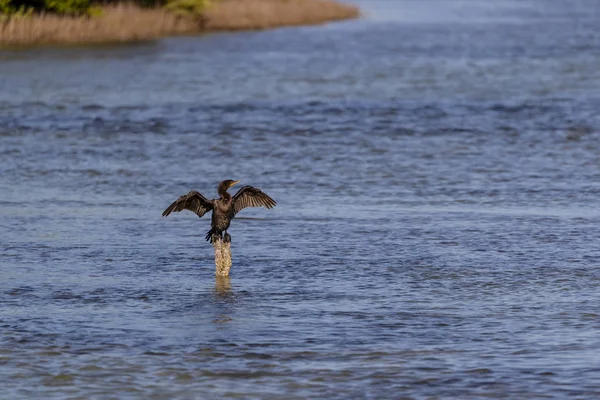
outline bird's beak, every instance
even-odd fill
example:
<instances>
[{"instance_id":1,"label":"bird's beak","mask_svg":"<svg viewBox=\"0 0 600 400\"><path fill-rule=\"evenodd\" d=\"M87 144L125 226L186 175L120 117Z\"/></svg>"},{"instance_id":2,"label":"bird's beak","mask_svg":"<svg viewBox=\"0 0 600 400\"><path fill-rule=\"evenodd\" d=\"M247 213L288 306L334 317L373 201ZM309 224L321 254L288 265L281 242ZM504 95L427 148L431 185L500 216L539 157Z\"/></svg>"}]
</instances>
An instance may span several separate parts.
<instances>
[{"instance_id":1,"label":"bird's beak","mask_svg":"<svg viewBox=\"0 0 600 400\"><path fill-rule=\"evenodd\" d=\"M237 181L232 182L229 187L231 187L241 182L241 180L237 180Z\"/></svg>"}]
</instances>

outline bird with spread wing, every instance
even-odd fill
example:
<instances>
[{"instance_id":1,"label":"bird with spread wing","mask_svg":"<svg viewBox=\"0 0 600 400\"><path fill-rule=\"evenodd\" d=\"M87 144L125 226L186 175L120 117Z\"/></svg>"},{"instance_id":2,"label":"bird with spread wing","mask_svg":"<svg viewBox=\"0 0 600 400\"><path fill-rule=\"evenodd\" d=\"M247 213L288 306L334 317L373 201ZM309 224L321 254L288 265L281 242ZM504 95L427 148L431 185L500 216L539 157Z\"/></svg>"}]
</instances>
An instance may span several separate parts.
<instances>
[{"instance_id":1,"label":"bird with spread wing","mask_svg":"<svg viewBox=\"0 0 600 400\"><path fill-rule=\"evenodd\" d=\"M166 208L162 215L164 218L173 212L179 212L183 210L189 210L201 217L209 211L212 211L211 228L206 235L206 240L212 242L218 240L223 240L228 243L231 239L227 231L230 225L231 221L238 212L247 207L263 207L270 209L274 207L276 203L272 198L257 188L248 185L241 187L233 197L226 191L231 187L241 181L225 180L220 183L218 187L219 198L215 199L209 200L197 191L193 190L186 194L181 196L174 202L170 206Z\"/></svg>"}]
</instances>

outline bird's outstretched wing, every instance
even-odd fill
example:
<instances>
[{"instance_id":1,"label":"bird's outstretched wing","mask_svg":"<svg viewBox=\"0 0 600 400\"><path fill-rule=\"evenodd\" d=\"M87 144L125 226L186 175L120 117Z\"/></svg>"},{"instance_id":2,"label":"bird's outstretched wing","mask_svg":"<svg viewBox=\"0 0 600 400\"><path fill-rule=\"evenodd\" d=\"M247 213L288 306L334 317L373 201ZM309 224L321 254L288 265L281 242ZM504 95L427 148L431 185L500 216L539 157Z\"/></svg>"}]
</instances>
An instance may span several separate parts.
<instances>
[{"instance_id":1,"label":"bird's outstretched wing","mask_svg":"<svg viewBox=\"0 0 600 400\"><path fill-rule=\"evenodd\" d=\"M262 206L268 209L273 208L277 203L270 197L259 189L251 186L244 186L238 190L238 192L234 195L232 200L234 215L238 213L241 210L247 207L260 207Z\"/></svg>"},{"instance_id":2,"label":"bird's outstretched wing","mask_svg":"<svg viewBox=\"0 0 600 400\"><path fill-rule=\"evenodd\" d=\"M172 212L179 212L185 209L189 210L195 213L200 217L201 217L207 212L213 209L213 204L211 200L206 199L203 195L196 191L193 190L188 193L179 197L176 201L171 204L162 214L163 217L168 216Z\"/></svg>"}]
</instances>

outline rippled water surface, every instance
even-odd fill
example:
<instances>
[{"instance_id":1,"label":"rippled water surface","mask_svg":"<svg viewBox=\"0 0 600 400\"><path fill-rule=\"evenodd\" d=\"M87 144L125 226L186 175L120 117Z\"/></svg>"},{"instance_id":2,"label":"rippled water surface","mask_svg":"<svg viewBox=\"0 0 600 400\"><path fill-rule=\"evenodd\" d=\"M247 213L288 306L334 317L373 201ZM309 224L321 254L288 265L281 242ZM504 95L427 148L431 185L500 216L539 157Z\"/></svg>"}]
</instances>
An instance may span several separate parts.
<instances>
[{"instance_id":1,"label":"rippled water surface","mask_svg":"<svg viewBox=\"0 0 600 400\"><path fill-rule=\"evenodd\" d=\"M600 285L600 8L596 1L381 1L362 2L365 19L317 27L169 39L132 45L8 50L0 52L0 375L3 398L445 398L598 398L600 394L600 313L597 308ZM161 219L161 212L178 196L194 188L214 198L218 181L231 178L262 188L279 203L274 210L246 209L232 222L233 265L230 279L215 280L212 247L202 239L211 221L184 211Z\"/></svg>"}]
</instances>

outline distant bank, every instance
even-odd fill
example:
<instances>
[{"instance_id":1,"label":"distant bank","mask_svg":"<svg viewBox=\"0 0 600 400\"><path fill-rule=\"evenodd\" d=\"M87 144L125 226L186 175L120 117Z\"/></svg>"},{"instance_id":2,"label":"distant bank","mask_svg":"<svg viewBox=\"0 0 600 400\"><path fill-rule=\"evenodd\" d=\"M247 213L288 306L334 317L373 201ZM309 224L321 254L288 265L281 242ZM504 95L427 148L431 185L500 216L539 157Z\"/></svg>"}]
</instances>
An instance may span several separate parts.
<instances>
[{"instance_id":1,"label":"distant bank","mask_svg":"<svg viewBox=\"0 0 600 400\"><path fill-rule=\"evenodd\" d=\"M103 7L101 16L91 17L71 17L48 14L7 19L0 23L0 46L16 46L40 44L73 44L122 42L154 39L167 36L220 31L253 30L288 26L311 25L334 21L356 18L360 15L359 8L332 0L223 0L217 2L205 11L201 20L187 16L177 15L163 8L148 9L124 4Z\"/></svg>"}]
</instances>

